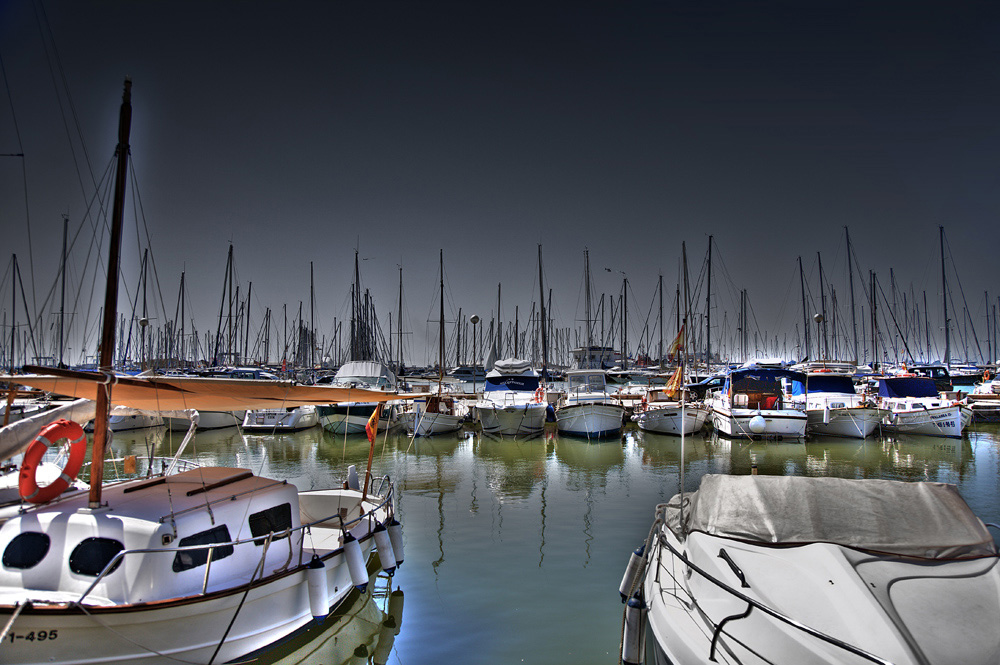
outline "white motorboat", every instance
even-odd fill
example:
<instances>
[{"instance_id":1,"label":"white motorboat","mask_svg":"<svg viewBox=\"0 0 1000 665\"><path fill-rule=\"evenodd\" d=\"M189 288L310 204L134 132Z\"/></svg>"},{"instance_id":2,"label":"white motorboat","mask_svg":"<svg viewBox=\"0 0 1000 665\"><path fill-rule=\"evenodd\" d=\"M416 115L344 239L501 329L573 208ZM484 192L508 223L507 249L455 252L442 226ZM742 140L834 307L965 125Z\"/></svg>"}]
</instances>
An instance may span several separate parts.
<instances>
[{"instance_id":1,"label":"white motorboat","mask_svg":"<svg viewBox=\"0 0 1000 665\"><path fill-rule=\"evenodd\" d=\"M902 665L984 664L997 662L1000 650L996 627L1000 620L1000 572L997 549L986 526L974 515L953 486L938 483L771 476L728 476L704 475L698 491L674 497L668 504L658 506L648 540L633 556L619 591L628 599L623 644L623 663L642 663L644 638L655 655L655 662L679 665L794 663L801 665L844 663L876 663Z\"/></svg>"},{"instance_id":2,"label":"white motorboat","mask_svg":"<svg viewBox=\"0 0 1000 665\"><path fill-rule=\"evenodd\" d=\"M792 391L791 400L800 406L804 404L808 419L807 430L812 433L827 436L858 438L865 439L876 430L888 413L886 409L876 406L874 398L858 394L852 379L853 372L840 373L820 370L808 373L808 393Z\"/></svg>"},{"instance_id":3,"label":"white motorboat","mask_svg":"<svg viewBox=\"0 0 1000 665\"><path fill-rule=\"evenodd\" d=\"M241 426L246 431L277 432L293 432L311 428L319 425L318 408L312 404L294 407L247 410Z\"/></svg>"},{"instance_id":4,"label":"white motorboat","mask_svg":"<svg viewBox=\"0 0 1000 665\"><path fill-rule=\"evenodd\" d=\"M975 386L971 392L966 396L966 402L972 411L973 422L1000 422L1000 380L986 371L983 376L983 381Z\"/></svg>"},{"instance_id":5,"label":"white motorboat","mask_svg":"<svg viewBox=\"0 0 1000 665\"><path fill-rule=\"evenodd\" d=\"M483 432L503 436L514 436L537 435L543 431L548 407L538 373L531 367L529 362L512 358L498 361L494 365L494 369L487 373L483 396L473 407L476 419L480 422Z\"/></svg>"},{"instance_id":6,"label":"white motorboat","mask_svg":"<svg viewBox=\"0 0 1000 665\"><path fill-rule=\"evenodd\" d=\"M878 404L888 411L882 426L891 432L953 438L959 438L972 419L972 410L961 402L943 397L938 391L933 378L918 376L879 377Z\"/></svg>"},{"instance_id":7,"label":"white motorboat","mask_svg":"<svg viewBox=\"0 0 1000 665\"><path fill-rule=\"evenodd\" d=\"M808 419L804 410L797 408L786 399L783 382L791 384L793 392L795 383L805 386L808 377L803 373L775 367L748 366L733 370L727 375L723 386L718 392L712 393L707 401L712 410L711 419L714 428L722 435L732 438L767 439L804 439Z\"/></svg>"},{"instance_id":8,"label":"white motorboat","mask_svg":"<svg viewBox=\"0 0 1000 665\"><path fill-rule=\"evenodd\" d=\"M349 361L340 367L331 381L332 386L351 387L389 392L396 390L397 380L396 376L386 364L378 361ZM336 434L352 434L363 433L369 419L377 407L378 402L349 402L320 406L318 410L320 423L326 430ZM380 418L379 431L388 431L397 425L396 420L399 413L395 407L383 408Z\"/></svg>"},{"instance_id":9,"label":"white motorboat","mask_svg":"<svg viewBox=\"0 0 1000 665\"><path fill-rule=\"evenodd\" d=\"M567 371L567 390L555 407L555 414L558 432L563 435L567 435L590 438L602 438L618 436L621 432L624 422L624 408L620 401L613 399L607 388L607 371L600 369L576 369Z\"/></svg>"}]
</instances>

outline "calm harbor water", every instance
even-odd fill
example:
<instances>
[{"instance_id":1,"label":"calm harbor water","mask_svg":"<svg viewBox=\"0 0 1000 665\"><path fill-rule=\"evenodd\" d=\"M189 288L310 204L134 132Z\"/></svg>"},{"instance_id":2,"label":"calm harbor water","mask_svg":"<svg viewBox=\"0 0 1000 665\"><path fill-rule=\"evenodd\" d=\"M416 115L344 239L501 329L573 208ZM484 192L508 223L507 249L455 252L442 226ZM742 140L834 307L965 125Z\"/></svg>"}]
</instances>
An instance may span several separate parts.
<instances>
[{"instance_id":1,"label":"calm harbor water","mask_svg":"<svg viewBox=\"0 0 1000 665\"><path fill-rule=\"evenodd\" d=\"M616 591L630 552L647 536L655 506L679 491L680 438L648 434L629 429L620 440L597 442L559 437L553 431L532 440L494 439L474 433L419 439L379 434L373 468L375 475L388 474L397 484L397 506L405 532L405 562L391 581L379 576L369 593L347 608L346 615L273 655L282 662L439 664L444 663L617 663L622 606ZM739 443L707 434L685 440L685 489L696 490L704 473L749 474L754 463L760 474L941 481L954 484L983 521L1000 523L1000 430L997 425L974 425L960 441L916 436L865 440L811 439L804 443ZM266 476L287 479L301 488L321 488L341 483L351 463L363 473L369 446L365 436L334 436L319 428L288 435L249 435L234 429L198 433L184 456L200 463L244 467ZM116 454L172 454L183 435L158 429L116 434L112 447Z\"/></svg>"}]
</instances>

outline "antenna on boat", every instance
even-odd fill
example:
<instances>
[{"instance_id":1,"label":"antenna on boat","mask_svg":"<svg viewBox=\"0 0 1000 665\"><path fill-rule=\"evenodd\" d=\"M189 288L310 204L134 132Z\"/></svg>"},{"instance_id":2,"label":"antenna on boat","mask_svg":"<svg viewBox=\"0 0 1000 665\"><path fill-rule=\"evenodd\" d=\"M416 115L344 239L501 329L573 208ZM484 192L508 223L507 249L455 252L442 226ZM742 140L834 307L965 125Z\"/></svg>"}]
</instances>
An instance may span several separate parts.
<instances>
[{"instance_id":1,"label":"antenna on boat","mask_svg":"<svg viewBox=\"0 0 1000 665\"><path fill-rule=\"evenodd\" d=\"M113 383L113 363L115 348L115 326L117 315L118 279L127 167L131 118L131 79L126 76L119 120L119 137L117 149L117 165L104 310L99 362L99 371L105 375L106 383L98 387L96 399L96 409L91 466L91 477L89 499L89 508L95 509L100 507L104 456L107 439L109 410Z\"/></svg>"}]
</instances>

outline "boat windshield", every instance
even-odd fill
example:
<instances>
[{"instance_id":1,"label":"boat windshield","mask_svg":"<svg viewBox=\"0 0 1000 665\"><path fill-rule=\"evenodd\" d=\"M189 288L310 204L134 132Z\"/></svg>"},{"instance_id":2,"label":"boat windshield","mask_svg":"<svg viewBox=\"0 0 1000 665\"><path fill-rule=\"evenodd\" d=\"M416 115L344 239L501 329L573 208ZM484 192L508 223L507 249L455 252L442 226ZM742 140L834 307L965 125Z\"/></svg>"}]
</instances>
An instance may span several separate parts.
<instances>
[{"instance_id":1,"label":"boat windshield","mask_svg":"<svg viewBox=\"0 0 1000 665\"><path fill-rule=\"evenodd\" d=\"M605 392L605 375L598 373L593 374L576 374L568 376L569 384L569 390L572 392Z\"/></svg>"}]
</instances>

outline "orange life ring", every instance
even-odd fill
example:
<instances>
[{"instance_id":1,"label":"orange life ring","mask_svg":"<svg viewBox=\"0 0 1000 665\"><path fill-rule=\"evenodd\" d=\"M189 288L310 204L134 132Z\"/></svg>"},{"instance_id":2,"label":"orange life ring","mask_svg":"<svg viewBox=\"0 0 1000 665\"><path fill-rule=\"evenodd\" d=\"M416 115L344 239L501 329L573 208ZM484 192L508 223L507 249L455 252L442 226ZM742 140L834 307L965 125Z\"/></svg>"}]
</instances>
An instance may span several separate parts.
<instances>
[{"instance_id":1,"label":"orange life ring","mask_svg":"<svg viewBox=\"0 0 1000 665\"><path fill-rule=\"evenodd\" d=\"M25 452L19 475L19 495L30 503L44 503L52 500L66 490L76 477L84 461L87 445L83 429L77 422L61 419L44 426ZM37 468L47 450L61 439L68 439L70 443L69 458L60 475L56 480L44 487L39 487L36 478Z\"/></svg>"},{"instance_id":2,"label":"orange life ring","mask_svg":"<svg viewBox=\"0 0 1000 665\"><path fill-rule=\"evenodd\" d=\"M534 400L539 403L543 401L544 397L544 390L540 385L536 390L534 394Z\"/></svg>"}]
</instances>

